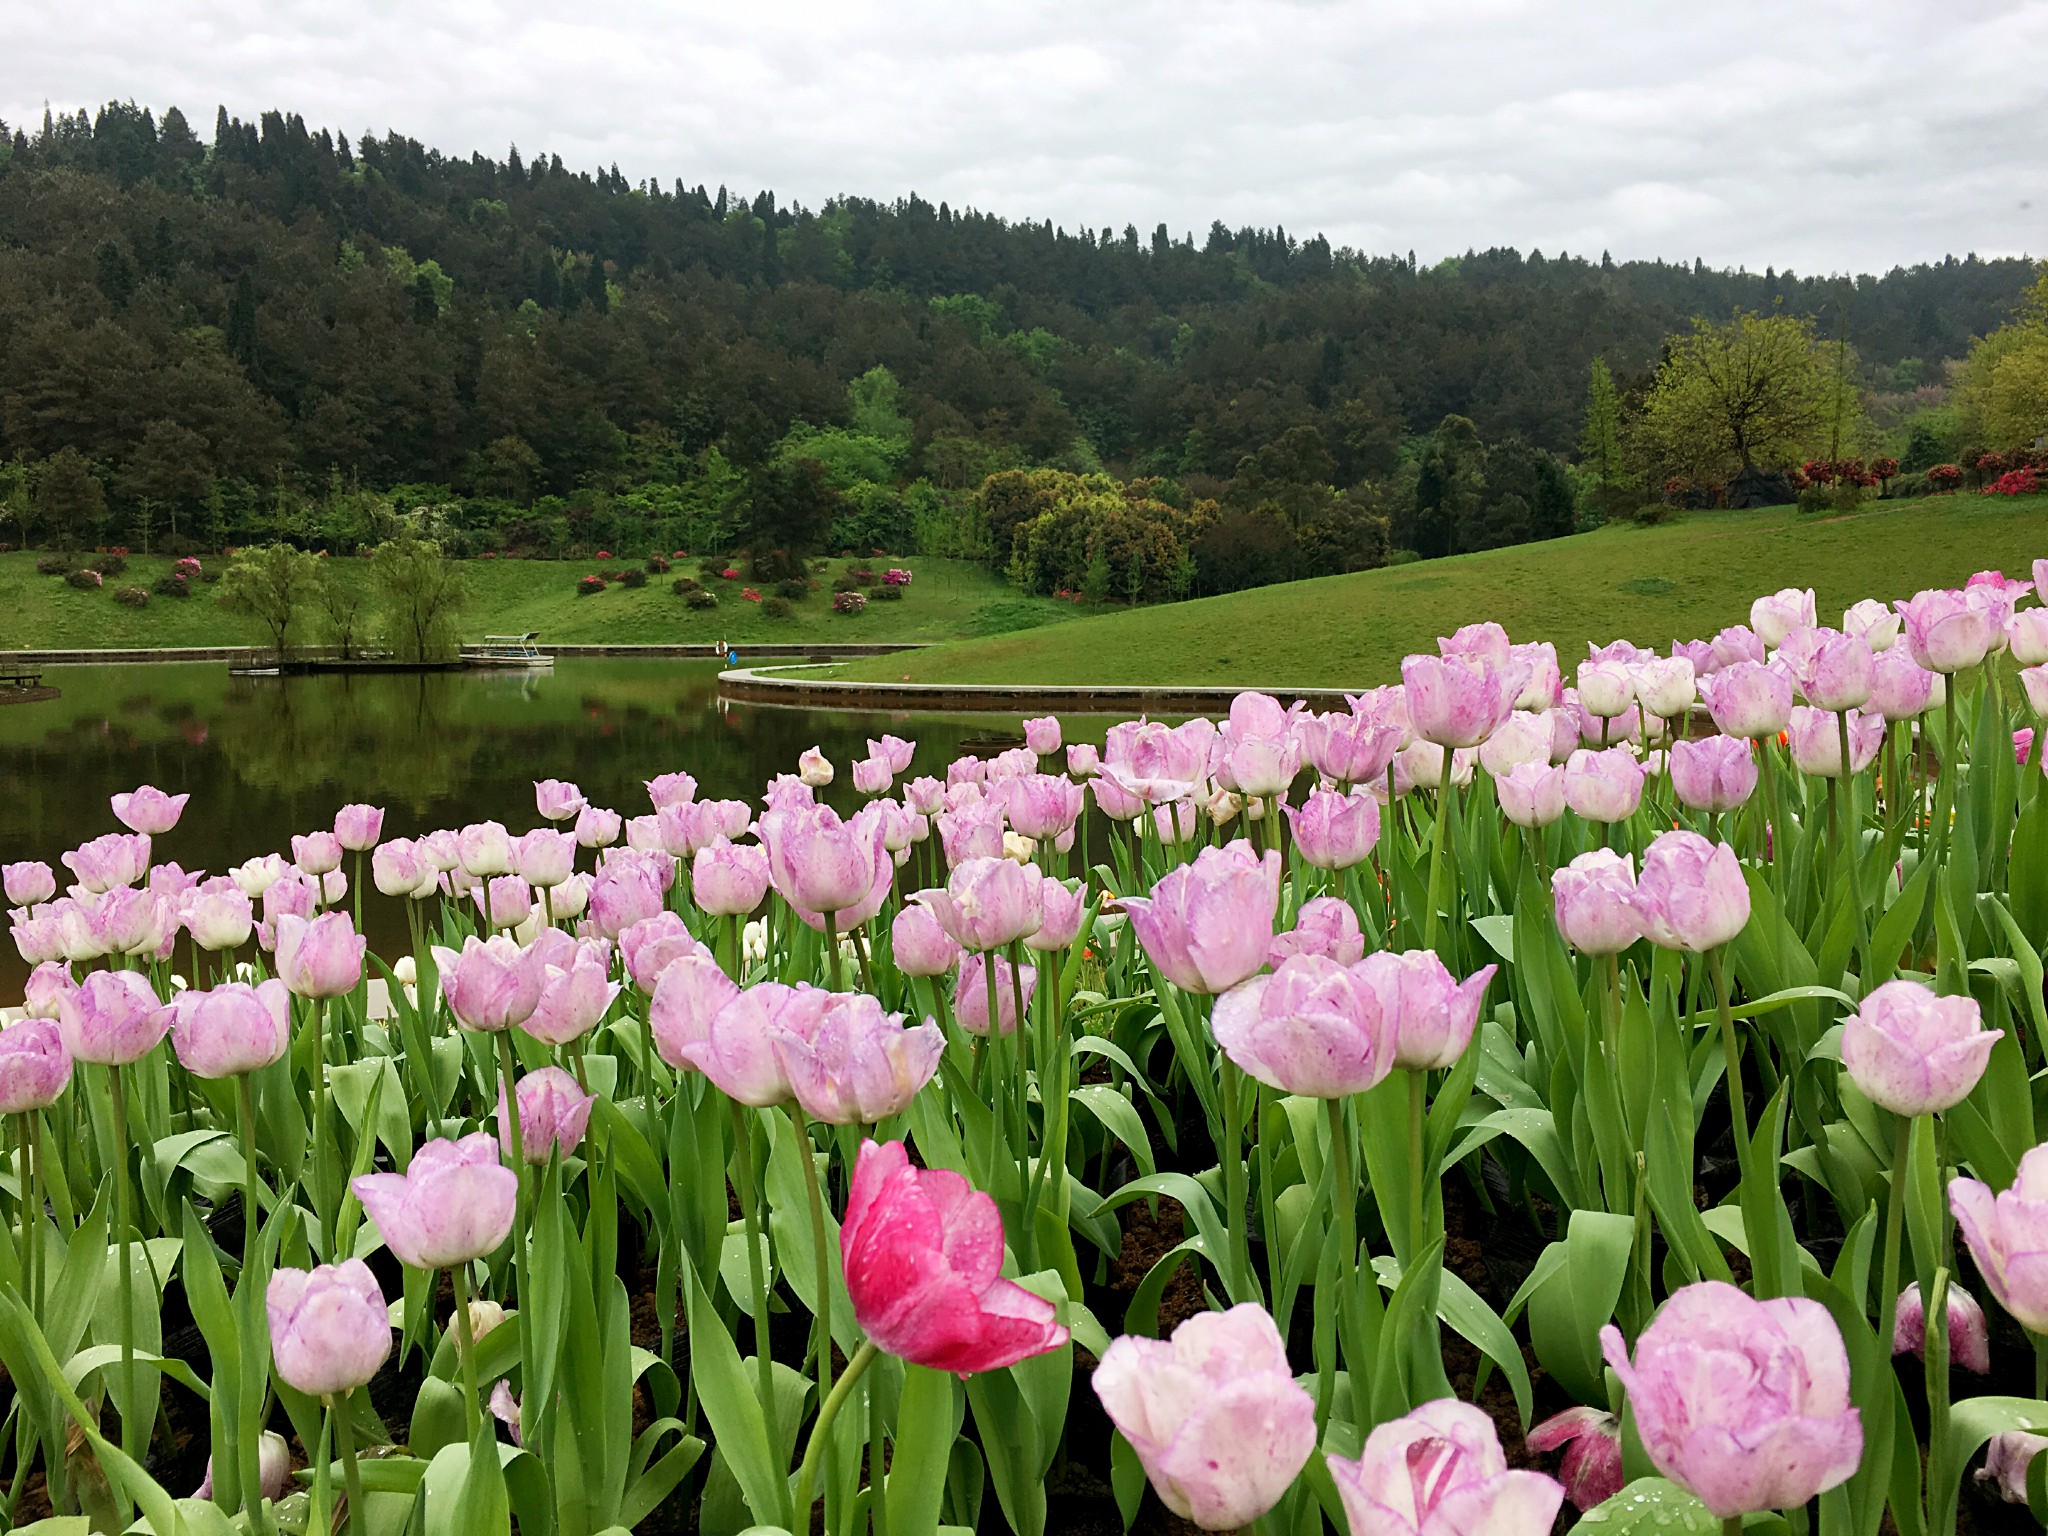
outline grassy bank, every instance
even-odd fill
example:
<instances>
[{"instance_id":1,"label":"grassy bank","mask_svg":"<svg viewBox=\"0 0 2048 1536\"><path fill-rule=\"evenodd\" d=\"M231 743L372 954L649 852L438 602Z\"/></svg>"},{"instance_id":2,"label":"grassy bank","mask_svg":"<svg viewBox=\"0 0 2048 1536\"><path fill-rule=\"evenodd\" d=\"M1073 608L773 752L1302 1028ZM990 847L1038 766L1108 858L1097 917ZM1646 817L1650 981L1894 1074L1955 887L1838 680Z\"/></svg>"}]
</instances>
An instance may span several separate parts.
<instances>
[{"instance_id":1,"label":"grassy bank","mask_svg":"<svg viewBox=\"0 0 2048 1536\"><path fill-rule=\"evenodd\" d=\"M990 635L1066 616L1072 609L1052 601L1021 598L977 563L934 559L899 560L915 577L900 603L871 601L864 613L849 618L832 612L829 582L793 606L790 618L774 620L741 596L742 582L712 581L719 607L695 611L670 589L673 577L651 576L643 589L614 585L593 596L578 595L574 584L590 567L560 562L505 560L466 563L473 599L459 626L465 638L536 630L544 641L560 643L681 643L729 640L740 646L772 641L931 641ZM185 599L155 595L144 609L130 609L113 600L115 588L131 584L147 588L170 568L168 559L130 557L127 570L97 591L82 591L36 571L34 553L0 554L0 649L208 646L267 643L261 626L220 606L218 585L201 584ZM339 558L329 563L331 580L366 583L368 561ZM325 637L317 618L297 637L311 642Z\"/></svg>"},{"instance_id":2,"label":"grassy bank","mask_svg":"<svg viewBox=\"0 0 2048 1536\"><path fill-rule=\"evenodd\" d=\"M1814 587L1822 621L1839 623L1843 607L1865 596L1902 597L1932 585L1959 585L1977 570L1994 566L2024 577L2036 556L2048 556L2048 497L1986 498L1971 495L1880 505L1850 515L1808 516L1789 509L1691 514L1659 527L1614 526L1555 541L1271 587L1175 605L1125 610L902 656L847 663L833 674L870 680L1002 684L1236 684L1364 686L1396 679L1400 657L1467 623L1493 618L1519 640L1550 639L1569 668L1594 643L1622 636L1659 647L1746 620L1752 596L1790 585Z\"/></svg>"}]
</instances>

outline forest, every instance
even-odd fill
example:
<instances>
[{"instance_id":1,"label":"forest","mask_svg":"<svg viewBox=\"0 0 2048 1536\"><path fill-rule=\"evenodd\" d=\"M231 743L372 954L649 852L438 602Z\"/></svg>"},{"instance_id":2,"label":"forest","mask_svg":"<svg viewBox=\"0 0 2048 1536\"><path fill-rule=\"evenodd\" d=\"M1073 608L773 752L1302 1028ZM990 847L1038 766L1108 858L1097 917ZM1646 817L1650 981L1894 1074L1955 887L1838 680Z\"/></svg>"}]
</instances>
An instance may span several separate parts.
<instances>
[{"instance_id":1,"label":"forest","mask_svg":"<svg viewBox=\"0 0 2048 1536\"><path fill-rule=\"evenodd\" d=\"M744 540L761 507L802 503L817 544L981 554L1050 588L1105 562L990 539L990 476L1059 473L1082 498L1108 487L1181 527L1177 573L1108 571L1108 586L1161 596L1570 531L1584 493L1589 374L1598 359L1620 412L1639 411L1677 331L1747 311L1797 320L1873 433L1922 417L1921 471L1966 446L1946 425L1947 372L2012 315L2038 274L2030 260L1959 257L1875 275L1803 276L1577 254L1485 250L1427 265L1272 229L1074 229L925 201L836 198L821 207L568 167L552 153L449 156L399 134L348 136L277 110L248 123L219 112L207 137L179 110L115 104L0 130L0 541L194 549L281 538L345 553L387 537L389 509L430 506L457 553L700 550ZM1463 475L1462 511L1440 491Z\"/></svg>"}]
</instances>

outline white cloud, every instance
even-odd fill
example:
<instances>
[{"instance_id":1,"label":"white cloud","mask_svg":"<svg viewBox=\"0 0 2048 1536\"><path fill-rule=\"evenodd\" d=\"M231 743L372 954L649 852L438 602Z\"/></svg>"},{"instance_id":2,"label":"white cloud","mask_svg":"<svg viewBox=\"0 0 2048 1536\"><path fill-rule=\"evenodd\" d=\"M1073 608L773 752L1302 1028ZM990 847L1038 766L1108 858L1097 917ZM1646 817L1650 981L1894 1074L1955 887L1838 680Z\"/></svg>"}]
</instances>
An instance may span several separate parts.
<instances>
[{"instance_id":1,"label":"white cloud","mask_svg":"<svg viewBox=\"0 0 2048 1536\"><path fill-rule=\"evenodd\" d=\"M601 7L519 0L104 0L90 8L13 0L0 113L16 124L113 98L181 107L204 134L218 102L245 120L276 106L352 134L395 128L449 154L554 151L572 166L757 190L816 205L840 191L889 198L912 192L1021 219L1202 234L1213 219L1327 233L1336 243L1436 256L1498 244L1812 270L1880 268L1972 249L1989 255L2043 248L2030 193L2048 157L2036 125L2037 63L2048 51L2048 0L1891 0L1673 5L1662 0L1027 0L978 5L952 0L617 0Z\"/></svg>"}]
</instances>

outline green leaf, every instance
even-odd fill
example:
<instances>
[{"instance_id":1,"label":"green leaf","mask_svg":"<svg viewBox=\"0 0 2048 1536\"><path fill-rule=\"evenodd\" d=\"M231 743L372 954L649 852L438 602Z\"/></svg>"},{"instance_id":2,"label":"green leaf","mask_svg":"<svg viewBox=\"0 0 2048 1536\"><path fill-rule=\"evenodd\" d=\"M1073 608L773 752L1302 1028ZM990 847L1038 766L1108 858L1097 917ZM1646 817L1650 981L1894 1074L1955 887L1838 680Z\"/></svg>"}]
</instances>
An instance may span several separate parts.
<instances>
[{"instance_id":1,"label":"green leaf","mask_svg":"<svg viewBox=\"0 0 2048 1536\"><path fill-rule=\"evenodd\" d=\"M692 1275L686 1275L688 1338L693 1379L718 1446L756 1518L788 1520L791 1495L786 1470L776 1465L764 1413L731 1339L704 1289Z\"/></svg>"},{"instance_id":2,"label":"green leaf","mask_svg":"<svg viewBox=\"0 0 2048 1536\"><path fill-rule=\"evenodd\" d=\"M1113 1430L1111 1446L1112 1484L1124 1528L1127 1532L1137 1517L1147 1482L1147 1475L1135 1450L1119 1431Z\"/></svg>"},{"instance_id":3,"label":"green leaf","mask_svg":"<svg viewBox=\"0 0 2048 1536\"><path fill-rule=\"evenodd\" d=\"M1538 1359L1577 1402L1601 1402L1606 1394L1604 1368L1598 1338L1599 1331L1611 1318L1626 1280L1634 1241L1634 1222L1628 1216L1583 1210L1572 1212L1564 1241L1550 1245L1561 1257L1550 1279L1532 1291L1528 1313L1530 1341Z\"/></svg>"},{"instance_id":4,"label":"green leaf","mask_svg":"<svg viewBox=\"0 0 2048 1536\"><path fill-rule=\"evenodd\" d=\"M889 1531L915 1532L935 1528L940 1514L952 1446L959 1432L961 1415L960 1396L949 1374L906 1363L894 1428L895 1449L886 1477L885 1498Z\"/></svg>"},{"instance_id":5,"label":"green leaf","mask_svg":"<svg viewBox=\"0 0 2048 1536\"><path fill-rule=\"evenodd\" d=\"M1147 1176L1156 1172L1156 1164L1143 1123L1131 1101L1110 1084L1078 1086L1070 1095L1071 1101L1088 1109L1103 1126L1128 1148L1141 1172Z\"/></svg>"},{"instance_id":6,"label":"green leaf","mask_svg":"<svg viewBox=\"0 0 2048 1536\"><path fill-rule=\"evenodd\" d=\"M1637 1532L1657 1536L1717 1536L1723 1525L1696 1497L1661 1477L1646 1477L1629 1483L1606 1501L1581 1516L1578 1529L1597 1528L1606 1536Z\"/></svg>"}]
</instances>

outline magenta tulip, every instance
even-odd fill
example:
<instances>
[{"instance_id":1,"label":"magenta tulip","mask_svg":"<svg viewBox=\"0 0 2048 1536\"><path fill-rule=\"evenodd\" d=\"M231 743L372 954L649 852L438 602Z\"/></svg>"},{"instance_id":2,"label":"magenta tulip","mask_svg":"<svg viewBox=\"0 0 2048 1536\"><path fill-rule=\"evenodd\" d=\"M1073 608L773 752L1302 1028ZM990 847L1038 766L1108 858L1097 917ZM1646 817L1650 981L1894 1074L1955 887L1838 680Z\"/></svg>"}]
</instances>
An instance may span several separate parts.
<instances>
[{"instance_id":1,"label":"magenta tulip","mask_svg":"<svg viewBox=\"0 0 2048 1536\"><path fill-rule=\"evenodd\" d=\"M1952 1362L1981 1376L1990 1371L1990 1352L1987 1321L1982 1308L1967 1290L1951 1282L1946 1288L1949 1357ZM1891 1349L1894 1355L1907 1354L1924 1359L1926 1340L1925 1306L1918 1281L1908 1284L1898 1296Z\"/></svg>"},{"instance_id":2,"label":"magenta tulip","mask_svg":"<svg viewBox=\"0 0 2048 1536\"><path fill-rule=\"evenodd\" d=\"M1564 767L1529 762L1517 765L1495 781L1495 793L1503 815L1514 824L1531 828L1545 827L1558 820L1566 809Z\"/></svg>"},{"instance_id":3,"label":"magenta tulip","mask_svg":"<svg viewBox=\"0 0 2048 1536\"><path fill-rule=\"evenodd\" d=\"M1013 1035L1017 1026L1016 990L1020 985L1024 1009L1029 1010L1039 975L1036 967L1027 963L1018 969L1014 985L1011 964L999 955L965 954L959 964L953 1000L954 1019L965 1032L985 1037L990 1031L985 960L994 967L996 1000L995 1035Z\"/></svg>"},{"instance_id":4,"label":"magenta tulip","mask_svg":"<svg viewBox=\"0 0 2048 1536\"><path fill-rule=\"evenodd\" d=\"M109 833L93 839L61 855L61 862L71 869L79 885L93 895L118 887L136 884L146 876L151 859L151 838L147 833Z\"/></svg>"},{"instance_id":5,"label":"magenta tulip","mask_svg":"<svg viewBox=\"0 0 2048 1536\"><path fill-rule=\"evenodd\" d=\"M96 971L87 976L76 991L60 998L59 1021L64 1046L75 1060L114 1066L140 1060L161 1041L173 1021L173 1009L161 1002L140 971Z\"/></svg>"},{"instance_id":6,"label":"magenta tulip","mask_svg":"<svg viewBox=\"0 0 2048 1536\"><path fill-rule=\"evenodd\" d=\"M1256 857L1248 843L1237 841L1220 848L1203 848L1192 862L1175 867L1156 883L1149 897L1125 897L1121 903L1156 972L1183 991L1220 994L1262 968L1278 905L1281 859L1275 850Z\"/></svg>"},{"instance_id":7,"label":"magenta tulip","mask_svg":"<svg viewBox=\"0 0 2048 1536\"><path fill-rule=\"evenodd\" d=\"M1432 950L1397 952L1381 951L1365 956L1352 970L1376 995L1385 1027L1394 1032L1394 1065L1412 1070L1445 1069L1455 1064L1469 1043L1485 991L1498 967L1490 964L1459 983Z\"/></svg>"},{"instance_id":8,"label":"magenta tulip","mask_svg":"<svg viewBox=\"0 0 2048 1536\"><path fill-rule=\"evenodd\" d=\"M1283 806L1293 832L1296 849L1308 865L1327 870L1345 870L1364 862L1378 843L1381 830L1379 808L1368 792L1355 791L1345 795L1318 788L1310 791L1302 807Z\"/></svg>"},{"instance_id":9,"label":"magenta tulip","mask_svg":"<svg viewBox=\"0 0 2048 1536\"><path fill-rule=\"evenodd\" d=\"M390 1353L392 1328L384 1298L370 1269L353 1257L337 1265L322 1265L310 1271L278 1268L270 1277L265 1300L272 1355L279 1377L296 1390L315 1397L348 1392L369 1382Z\"/></svg>"},{"instance_id":10,"label":"magenta tulip","mask_svg":"<svg viewBox=\"0 0 2048 1536\"><path fill-rule=\"evenodd\" d=\"M1197 1312L1179 1325L1169 1341L1126 1335L1112 1341L1091 1382L1108 1416L1137 1455L1155 1492L1170 1511L1206 1530L1233 1530L1256 1522L1280 1500L1316 1448L1315 1401L1293 1378L1280 1332L1262 1307L1247 1302L1222 1312Z\"/></svg>"},{"instance_id":11,"label":"magenta tulip","mask_svg":"<svg viewBox=\"0 0 2048 1536\"><path fill-rule=\"evenodd\" d=\"M405 1174L383 1173L359 1176L350 1184L367 1214L374 1220L385 1244L405 1265L428 1270L462 1265L495 1251L510 1233L519 1189L517 1175L501 1163L496 1138L481 1130L458 1140L432 1139L417 1149Z\"/></svg>"},{"instance_id":12,"label":"magenta tulip","mask_svg":"<svg viewBox=\"0 0 2048 1536\"><path fill-rule=\"evenodd\" d=\"M1661 947L1700 953L1732 940L1748 922L1751 904L1748 887L1734 850L1726 844L1715 844L1691 831L1676 830L1660 834L1647 849L1632 899L1648 940Z\"/></svg>"},{"instance_id":13,"label":"magenta tulip","mask_svg":"<svg viewBox=\"0 0 2048 1536\"><path fill-rule=\"evenodd\" d=\"M1844 775L1840 728L1837 715L1830 711L1802 706L1793 709L1788 726L1789 751L1800 772L1827 778L1840 778ZM1884 723L1880 716L1859 710L1848 711L1849 758L1848 774L1862 773L1873 763L1884 737Z\"/></svg>"},{"instance_id":14,"label":"magenta tulip","mask_svg":"<svg viewBox=\"0 0 2048 1536\"><path fill-rule=\"evenodd\" d=\"M1927 670L1944 675L1962 671L1981 663L1993 644L1998 627L1982 607L1972 604L1963 592L1931 588L1894 604L1904 623L1906 645L1916 663Z\"/></svg>"},{"instance_id":15,"label":"magenta tulip","mask_svg":"<svg viewBox=\"0 0 2048 1536\"><path fill-rule=\"evenodd\" d=\"M1273 973L1251 977L1216 999L1211 1024L1218 1045L1234 1064L1263 1083L1287 1093L1332 1099L1366 1091L1387 1076L1394 1064L1395 1026L1385 1019L1379 996L1361 975L1329 958L1300 954L1284 961Z\"/></svg>"},{"instance_id":16,"label":"magenta tulip","mask_svg":"<svg viewBox=\"0 0 2048 1536\"><path fill-rule=\"evenodd\" d=\"M1841 1060L1852 1081L1870 1100L1899 1115L1914 1116L1947 1110L1967 1097L1982 1075L2001 1032L1983 1028L1979 1004L1967 995L1941 997L1924 983L1904 979L1888 982L1870 991L1844 1025L1841 1041Z\"/></svg>"},{"instance_id":17,"label":"magenta tulip","mask_svg":"<svg viewBox=\"0 0 2048 1536\"><path fill-rule=\"evenodd\" d=\"M1973 1178L1957 1177L1949 1183L1949 1203L1961 1233L1992 1297L2026 1328L2037 1334L2048 1333L2048 1144L2028 1150L2019 1161L2013 1186L1995 1197L1987 1185Z\"/></svg>"},{"instance_id":18,"label":"magenta tulip","mask_svg":"<svg viewBox=\"0 0 2048 1536\"><path fill-rule=\"evenodd\" d=\"M291 996L282 982L273 977L258 984L227 983L206 991L186 990L173 1001L174 1018L170 1033L174 1052L187 1070L202 1078L221 1079L256 1071L282 1058L291 1040Z\"/></svg>"},{"instance_id":19,"label":"magenta tulip","mask_svg":"<svg viewBox=\"0 0 2048 1536\"><path fill-rule=\"evenodd\" d=\"M0 1114L20 1114L52 1105L68 1085L72 1070L72 1056L66 1048L60 1026L45 1018L29 1016L0 1028Z\"/></svg>"},{"instance_id":20,"label":"magenta tulip","mask_svg":"<svg viewBox=\"0 0 2048 1536\"><path fill-rule=\"evenodd\" d=\"M1601 751L1582 749L1573 753L1564 768L1563 790L1567 805L1585 820L1610 824L1628 819L1640 804L1645 777L1643 767L1628 747L1616 747Z\"/></svg>"},{"instance_id":21,"label":"magenta tulip","mask_svg":"<svg viewBox=\"0 0 2048 1536\"><path fill-rule=\"evenodd\" d=\"M459 1025L472 1031L497 1032L525 1021L537 1005L543 979L541 962L508 935L497 935L487 940L469 934L459 952L437 945L432 949L443 998Z\"/></svg>"},{"instance_id":22,"label":"magenta tulip","mask_svg":"<svg viewBox=\"0 0 2048 1536\"><path fill-rule=\"evenodd\" d=\"M906 1029L902 1014L886 1014L877 999L861 993L832 994L807 1035L778 1027L772 1029L773 1045L794 1097L809 1118L835 1125L872 1125L903 1111L936 1072L945 1047L944 1034L932 1019Z\"/></svg>"},{"instance_id":23,"label":"magenta tulip","mask_svg":"<svg viewBox=\"0 0 2048 1536\"><path fill-rule=\"evenodd\" d=\"M48 864L37 861L22 861L0 865L0 881L4 881L5 897L11 905L19 907L39 905L52 899L56 891L55 873Z\"/></svg>"},{"instance_id":24,"label":"magenta tulip","mask_svg":"<svg viewBox=\"0 0 2048 1536\"><path fill-rule=\"evenodd\" d=\"M713 1021L722 1009L738 995L739 987L707 952L682 956L667 966L654 987L647 1017L657 1053L671 1066L679 1070L697 1070L695 1055L709 1048Z\"/></svg>"},{"instance_id":25,"label":"magenta tulip","mask_svg":"<svg viewBox=\"0 0 2048 1536\"><path fill-rule=\"evenodd\" d=\"M1356 1462L1331 1455L1327 1461L1353 1536L1549 1536L1565 1491L1557 1481L1539 1472L1508 1469L1493 1420L1477 1406L1442 1397L1372 1429Z\"/></svg>"},{"instance_id":26,"label":"magenta tulip","mask_svg":"<svg viewBox=\"0 0 2048 1536\"><path fill-rule=\"evenodd\" d=\"M1001 1220L994 1201L951 1171L912 1168L902 1143L864 1141L858 1153L840 1236L842 1266L857 1323L870 1341L894 1356L936 1370L964 1374L997 1369L1065 1345L1069 1337L1052 1304L999 1275L1004 1253Z\"/></svg>"},{"instance_id":27,"label":"magenta tulip","mask_svg":"<svg viewBox=\"0 0 2048 1536\"><path fill-rule=\"evenodd\" d=\"M557 1150L564 1158L574 1153L584 1136L596 1095L583 1092L573 1075L558 1067L546 1066L527 1073L519 1081L516 1091L520 1137L519 1150L527 1164L544 1165ZM506 1158L514 1154L504 1082L500 1079L497 1108L498 1144Z\"/></svg>"},{"instance_id":28,"label":"magenta tulip","mask_svg":"<svg viewBox=\"0 0 2048 1536\"><path fill-rule=\"evenodd\" d=\"M1602 847L1581 854L1552 875L1554 914L1561 935L1569 945L1588 955L1619 954L1643 935L1640 920L1633 906L1634 874L1631 858Z\"/></svg>"},{"instance_id":29,"label":"magenta tulip","mask_svg":"<svg viewBox=\"0 0 2048 1536\"><path fill-rule=\"evenodd\" d=\"M1851 1405L1848 1356L1835 1322L1820 1303L1801 1297L1756 1301L1729 1284L1709 1280L1676 1290L1637 1341L1632 1362L1619 1331L1610 1324L1601 1330L1603 1354L1623 1383L1644 1448L1657 1470L1695 1494L1716 1518L1795 1507L1850 1478L1862 1460L1863 1434L1858 1410Z\"/></svg>"},{"instance_id":30,"label":"magenta tulip","mask_svg":"<svg viewBox=\"0 0 2048 1536\"><path fill-rule=\"evenodd\" d=\"M1296 914L1295 928L1275 935L1268 948L1267 963L1276 969L1294 955L1323 956L1347 967L1356 963L1364 954L1364 938L1356 913L1349 903L1338 898L1318 896L1305 901Z\"/></svg>"},{"instance_id":31,"label":"magenta tulip","mask_svg":"<svg viewBox=\"0 0 2048 1536\"><path fill-rule=\"evenodd\" d=\"M1757 785L1759 769L1751 742L1734 736L1718 735L1698 740L1676 740L1671 747L1667 764L1673 788L1680 802L1692 809L1719 814L1744 805Z\"/></svg>"},{"instance_id":32,"label":"magenta tulip","mask_svg":"<svg viewBox=\"0 0 2048 1536\"><path fill-rule=\"evenodd\" d=\"M1542 1453L1564 1449L1559 1470L1566 1495L1580 1512L1591 1510L1622 1490L1624 1479L1619 1423L1611 1413L1588 1407L1575 1407L1552 1416L1528 1431L1524 1443L1530 1451Z\"/></svg>"}]
</instances>

